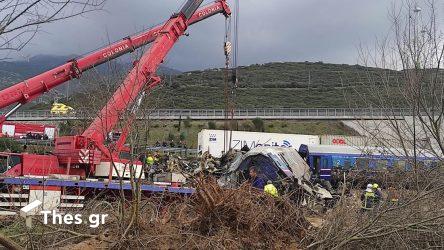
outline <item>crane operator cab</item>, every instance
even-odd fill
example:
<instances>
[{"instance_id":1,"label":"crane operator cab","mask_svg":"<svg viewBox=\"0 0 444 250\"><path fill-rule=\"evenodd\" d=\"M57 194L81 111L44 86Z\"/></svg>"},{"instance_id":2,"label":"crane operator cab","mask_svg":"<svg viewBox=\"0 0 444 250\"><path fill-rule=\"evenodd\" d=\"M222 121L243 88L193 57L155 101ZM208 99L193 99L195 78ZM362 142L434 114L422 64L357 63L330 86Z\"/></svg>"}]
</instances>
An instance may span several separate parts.
<instances>
[{"instance_id":1,"label":"crane operator cab","mask_svg":"<svg viewBox=\"0 0 444 250\"><path fill-rule=\"evenodd\" d=\"M62 103L60 103L55 102L52 106L50 111L51 113L52 114L65 115L72 112L74 109L71 107Z\"/></svg>"},{"instance_id":2,"label":"crane operator cab","mask_svg":"<svg viewBox=\"0 0 444 250\"><path fill-rule=\"evenodd\" d=\"M21 159L20 154L9 153L0 153L0 175L5 173L13 167L21 163Z\"/></svg>"}]
</instances>

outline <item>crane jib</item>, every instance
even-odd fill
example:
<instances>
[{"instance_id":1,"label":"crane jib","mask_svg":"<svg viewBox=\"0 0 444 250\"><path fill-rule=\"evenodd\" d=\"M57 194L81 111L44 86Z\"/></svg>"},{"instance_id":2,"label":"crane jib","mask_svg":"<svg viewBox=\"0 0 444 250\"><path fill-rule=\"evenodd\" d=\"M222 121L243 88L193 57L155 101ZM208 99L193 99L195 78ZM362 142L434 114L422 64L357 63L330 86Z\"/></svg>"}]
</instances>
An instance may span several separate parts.
<instances>
[{"instance_id":1,"label":"crane jib","mask_svg":"<svg viewBox=\"0 0 444 250\"><path fill-rule=\"evenodd\" d=\"M134 118L134 113L127 114L140 93L148 91L158 85L161 79L154 75L158 68L190 24L198 22L218 12L222 12L227 17L231 12L225 0L218 0L213 4L196 11L203 0L189 0L180 13L172 16L165 24L154 28L138 35L132 36L82 57L64 64L41 74L0 91L0 107L18 102L27 102L49 90L75 77L80 77L83 70L102 62L103 58L110 59L115 58L119 55L130 52L144 44L153 41L152 46L144 52L118 88L87 129L80 135L56 137L53 155L27 154L18 154L23 161L3 174L15 176L35 175L40 176L46 176L56 174L79 176L83 178L88 176L103 177L107 176L110 181L115 177L125 177L127 169L133 169L142 173L144 164L138 160L132 161L120 158L120 151L123 147ZM108 144L106 140L109 134L118 125L122 118L125 119L121 136L116 143ZM16 105L8 115L17 109L22 105ZM137 110L138 103L133 107L133 111ZM0 120L6 116L0 116ZM91 98L96 98L93 94Z\"/></svg>"},{"instance_id":2,"label":"crane jib","mask_svg":"<svg viewBox=\"0 0 444 250\"><path fill-rule=\"evenodd\" d=\"M161 25L133 36L128 37L111 45L79 58L70 61L65 64L13 85L0 91L0 108L4 108L15 103L20 103L24 104L32 100L46 92L74 78L80 77L82 72L92 68L130 52L142 46L151 43L157 37L159 32L163 25ZM190 1L182 8L188 13L192 13L192 15L187 21L189 26L216 14L221 13L227 16L231 14L230 8L226 5L225 0L217 0L216 2L208 6L202 8L196 11L193 9L200 5L202 1ZM3 114L0 118L0 124L7 119ZM18 109L13 108L11 114Z\"/></svg>"},{"instance_id":3,"label":"crane jib","mask_svg":"<svg viewBox=\"0 0 444 250\"><path fill-rule=\"evenodd\" d=\"M186 17L186 15L193 17L203 0L190 1L182 8L182 12L178 14L174 14L158 33L152 47L142 55L122 83L108 102L102 109L100 113L83 133L82 137L87 138L108 158L113 158L106 149L104 142L108 133L114 129L120 119L121 114L137 99L137 94L144 90L144 85L155 73L165 57L173 47L177 41L179 37L183 35L187 28L188 24L191 20ZM125 90L130 89L133 91L127 93ZM57 144L56 146L56 156L57 154ZM218 2L223 4L223 1Z\"/></svg>"},{"instance_id":4,"label":"crane jib","mask_svg":"<svg viewBox=\"0 0 444 250\"><path fill-rule=\"evenodd\" d=\"M204 1L202 0L188 0L188 1L183 7L181 10L181 12L186 18L187 19L191 18L191 17L196 11L202 3Z\"/></svg>"}]
</instances>

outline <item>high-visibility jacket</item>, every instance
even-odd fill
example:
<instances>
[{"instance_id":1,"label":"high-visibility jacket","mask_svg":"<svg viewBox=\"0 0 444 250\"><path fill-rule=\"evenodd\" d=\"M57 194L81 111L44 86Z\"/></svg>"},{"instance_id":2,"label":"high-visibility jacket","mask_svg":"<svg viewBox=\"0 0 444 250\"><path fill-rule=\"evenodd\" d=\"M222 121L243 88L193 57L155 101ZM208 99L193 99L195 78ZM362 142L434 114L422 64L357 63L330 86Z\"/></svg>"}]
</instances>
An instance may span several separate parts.
<instances>
[{"instance_id":1,"label":"high-visibility jacket","mask_svg":"<svg viewBox=\"0 0 444 250\"><path fill-rule=\"evenodd\" d=\"M264 186L264 192L267 194L271 195L272 197L276 197L280 196L278 194L277 188L272 184L268 184Z\"/></svg>"},{"instance_id":2,"label":"high-visibility jacket","mask_svg":"<svg viewBox=\"0 0 444 250\"><path fill-rule=\"evenodd\" d=\"M370 192L366 191L364 195L364 198L362 206L363 209L371 210L372 209L375 202L375 194L374 192Z\"/></svg>"},{"instance_id":3,"label":"high-visibility jacket","mask_svg":"<svg viewBox=\"0 0 444 250\"><path fill-rule=\"evenodd\" d=\"M146 158L146 164L150 166L152 166L154 163L154 158L150 156Z\"/></svg>"}]
</instances>

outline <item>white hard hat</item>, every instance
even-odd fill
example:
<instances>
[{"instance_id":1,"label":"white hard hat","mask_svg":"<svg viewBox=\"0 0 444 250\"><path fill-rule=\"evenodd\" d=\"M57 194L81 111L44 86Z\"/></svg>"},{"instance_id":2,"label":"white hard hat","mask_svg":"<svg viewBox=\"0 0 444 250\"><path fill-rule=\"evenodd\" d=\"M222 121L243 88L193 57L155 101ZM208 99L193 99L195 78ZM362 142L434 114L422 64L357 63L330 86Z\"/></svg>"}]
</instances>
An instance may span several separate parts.
<instances>
[{"instance_id":1,"label":"white hard hat","mask_svg":"<svg viewBox=\"0 0 444 250\"><path fill-rule=\"evenodd\" d=\"M367 187L367 189L370 189L374 186L372 184L368 184Z\"/></svg>"}]
</instances>

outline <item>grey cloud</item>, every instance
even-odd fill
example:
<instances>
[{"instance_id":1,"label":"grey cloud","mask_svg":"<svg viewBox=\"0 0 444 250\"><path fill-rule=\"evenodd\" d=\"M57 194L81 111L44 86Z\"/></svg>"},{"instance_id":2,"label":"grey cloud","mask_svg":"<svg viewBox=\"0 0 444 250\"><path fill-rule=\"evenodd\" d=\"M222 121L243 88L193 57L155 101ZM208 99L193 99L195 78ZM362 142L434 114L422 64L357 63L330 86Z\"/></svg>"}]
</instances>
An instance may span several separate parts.
<instances>
[{"instance_id":1,"label":"grey cloud","mask_svg":"<svg viewBox=\"0 0 444 250\"><path fill-rule=\"evenodd\" d=\"M390 27L387 14L392 2L384 0L268 0L240 0L240 55L239 62L244 65L274 61L318 61L353 64L357 62L357 45L362 42L370 43L378 36L384 35ZM23 53L28 55L43 54L82 54L107 44L109 40L114 41L167 19L172 13L179 9L181 1L173 0L109 0L106 6L106 11L94 13L46 26L45 33L40 34ZM189 28L190 37L183 37L167 58L165 65L183 70L188 70L223 66L224 60L222 48L224 32L224 16L216 16ZM229 3L234 6L232 0Z\"/></svg>"}]
</instances>

